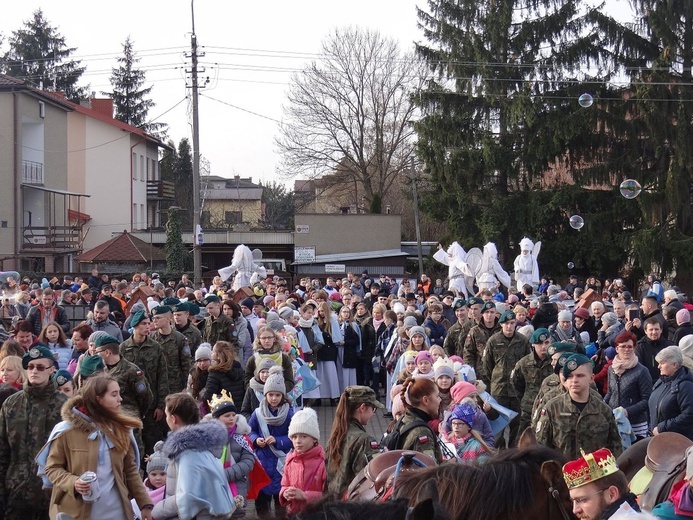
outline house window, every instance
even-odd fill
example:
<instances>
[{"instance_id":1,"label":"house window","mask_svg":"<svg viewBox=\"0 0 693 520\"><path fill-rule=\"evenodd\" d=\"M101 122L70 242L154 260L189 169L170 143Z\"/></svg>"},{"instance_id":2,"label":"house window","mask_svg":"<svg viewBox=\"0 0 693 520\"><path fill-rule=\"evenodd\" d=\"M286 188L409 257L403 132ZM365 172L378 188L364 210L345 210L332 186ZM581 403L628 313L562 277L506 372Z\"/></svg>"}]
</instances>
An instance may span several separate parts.
<instances>
[{"instance_id":1,"label":"house window","mask_svg":"<svg viewBox=\"0 0 693 520\"><path fill-rule=\"evenodd\" d=\"M242 222L242 211L225 211L225 223L230 225L239 224Z\"/></svg>"},{"instance_id":2,"label":"house window","mask_svg":"<svg viewBox=\"0 0 693 520\"><path fill-rule=\"evenodd\" d=\"M144 156L140 155L140 180L143 181L145 180L145 173L146 175L144 160Z\"/></svg>"},{"instance_id":3,"label":"house window","mask_svg":"<svg viewBox=\"0 0 693 520\"><path fill-rule=\"evenodd\" d=\"M133 203L132 213L133 229L138 229L138 225L137 218L138 218L137 211L137 204Z\"/></svg>"},{"instance_id":4,"label":"house window","mask_svg":"<svg viewBox=\"0 0 693 520\"><path fill-rule=\"evenodd\" d=\"M201 214L201 225L204 229L204 227L210 227L211 213L210 211L202 211Z\"/></svg>"},{"instance_id":5,"label":"house window","mask_svg":"<svg viewBox=\"0 0 693 520\"><path fill-rule=\"evenodd\" d=\"M134 152L132 155L132 164L133 180L136 180L137 178L137 156Z\"/></svg>"}]
</instances>

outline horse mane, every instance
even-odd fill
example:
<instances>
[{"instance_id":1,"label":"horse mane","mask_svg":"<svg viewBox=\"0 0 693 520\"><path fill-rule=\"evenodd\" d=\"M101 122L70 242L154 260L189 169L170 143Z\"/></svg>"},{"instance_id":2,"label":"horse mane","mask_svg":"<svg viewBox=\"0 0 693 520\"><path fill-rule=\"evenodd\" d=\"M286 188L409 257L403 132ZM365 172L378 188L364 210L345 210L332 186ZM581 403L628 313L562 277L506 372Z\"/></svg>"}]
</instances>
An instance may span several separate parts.
<instances>
[{"instance_id":1,"label":"horse mane","mask_svg":"<svg viewBox=\"0 0 693 520\"><path fill-rule=\"evenodd\" d=\"M415 497L423 484L432 478L435 482L440 496L441 505L453 519L496 520L525 518L537 505L537 486L542 485L541 468L544 462L555 461L562 465L567 461L563 455L542 446L537 446L527 449L514 449L504 450L492 458L478 464L468 465L449 463L430 468L408 472L399 478L395 493L397 497Z\"/></svg>"},{"instance_id":2,"label":"horse mane","mask_svg":"<svg viewBox=\"0 0 693 520\"><path fill-rule=\"evenodd\" d=\"M334 496L327 496L317 501L307 504L305 511L294 516L294 520L368 520L375 518L382 520L397 520L405 518L409 506L407 500L403 499L389 500L384 502L366 501L343 501Z\"/></svg>"}]
</instances>

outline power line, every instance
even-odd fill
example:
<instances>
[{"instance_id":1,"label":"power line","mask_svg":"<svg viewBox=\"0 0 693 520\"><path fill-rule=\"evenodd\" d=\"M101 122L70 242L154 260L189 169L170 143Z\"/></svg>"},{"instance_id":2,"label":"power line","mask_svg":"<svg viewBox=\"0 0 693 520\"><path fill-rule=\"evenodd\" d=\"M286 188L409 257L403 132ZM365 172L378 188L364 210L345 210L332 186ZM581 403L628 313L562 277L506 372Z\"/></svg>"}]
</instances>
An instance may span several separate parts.
<instances>
[{"instance_id":1,"label":"power line","mask_svg":"<svg viewBox=\"0 0 693 520\"><path fill-rule=\"evenodd\" d=\"M282 122L276 119L258 113L221 100L212 97L205 94L200 94L200 96L220 103L228 106L235 109L245 112L258 117L272 121L279 124L283 124Z\"/></svg>"}]
</instances>

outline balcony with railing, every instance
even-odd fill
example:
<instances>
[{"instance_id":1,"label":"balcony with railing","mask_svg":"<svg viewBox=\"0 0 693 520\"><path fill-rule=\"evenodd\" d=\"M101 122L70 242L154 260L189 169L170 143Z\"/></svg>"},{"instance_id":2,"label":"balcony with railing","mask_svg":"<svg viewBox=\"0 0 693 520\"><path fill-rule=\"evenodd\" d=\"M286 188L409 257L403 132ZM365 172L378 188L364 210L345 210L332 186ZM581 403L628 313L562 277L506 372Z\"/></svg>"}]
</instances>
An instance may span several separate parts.
<instances>
[{"instance_id":1,"label":"balcony with railing","mask_svg":"<svg viewBox=\"0 0 693 520\"><path fill-rule=\"evenodd\" d=\"M33 161L23 160L22 181L23 184L36 185L44 185L44 177L43 164Z\"/></svg>"},{"instance_id":2,"label":"balcony with railing","mask_svg":"<svg viewBox=\"0 0 693 520\"><path fill-rule=\"evenodd\" d=\"M157 180L147 180L147 200L151 201L162 200L173 200L175 197L175 188L173 183L169 181Z\"/></svg>"}]
</instances>

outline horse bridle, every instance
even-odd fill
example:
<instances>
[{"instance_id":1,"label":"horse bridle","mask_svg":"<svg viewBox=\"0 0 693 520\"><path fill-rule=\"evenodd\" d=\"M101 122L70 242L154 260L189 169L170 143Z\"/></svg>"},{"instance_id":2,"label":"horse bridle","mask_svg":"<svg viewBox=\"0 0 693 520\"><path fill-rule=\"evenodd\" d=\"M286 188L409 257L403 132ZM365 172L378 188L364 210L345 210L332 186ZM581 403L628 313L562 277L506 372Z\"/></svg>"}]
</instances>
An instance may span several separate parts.
<instances>
[{"instance_id":1,"label":"horse bridle","mask_svg":"<svg viewBox=\"0 0 693 520\"><path fill-rule=\"evenodd\" d=\"M562 502L559 490L553 486L549 486L548 489L549 496L555 501L564 520L571 520L571 518L564 506ZM548 503L549 509L551 502L551 498Z\"/></svg>"}]
</instances>

